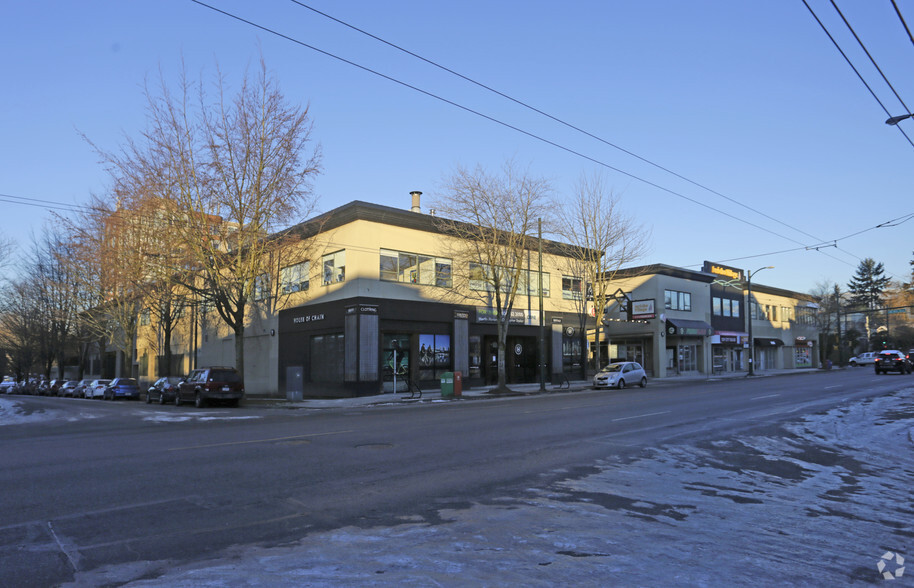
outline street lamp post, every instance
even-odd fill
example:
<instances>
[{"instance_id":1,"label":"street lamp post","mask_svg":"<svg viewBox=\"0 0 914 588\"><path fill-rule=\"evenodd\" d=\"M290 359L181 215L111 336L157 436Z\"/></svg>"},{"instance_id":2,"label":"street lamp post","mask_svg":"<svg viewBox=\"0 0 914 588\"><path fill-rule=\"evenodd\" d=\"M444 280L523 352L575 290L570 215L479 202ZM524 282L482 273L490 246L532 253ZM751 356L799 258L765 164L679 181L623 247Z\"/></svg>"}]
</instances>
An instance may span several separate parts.
<instances>
[{"instance_id":1,"label":"street lamp post","mask_svg":"<svg viewBox=\"0 0 914 588\"><path fill-rule=\"evenodd\" d=\"M885 124L892 126L896 125L900 122L907 119L914 117L914 114L905 114L891 117L885 121Z\"/></svg>"},{"instance_id":2,"label":"street lamp post","mask_svg":"<svg viewBox=\"0 0 914 588\"><path fill-rule=\"evenodd\" d=\"M765 266L753 271L747 272L747 302L746 313L748 317L749 354L748 365L748 372L747 376L754 376L754 345L752 325L753 321L751 289L751 280L752 276L765 269L773 269L775 266Z\"/></svg>"}]
</instances>

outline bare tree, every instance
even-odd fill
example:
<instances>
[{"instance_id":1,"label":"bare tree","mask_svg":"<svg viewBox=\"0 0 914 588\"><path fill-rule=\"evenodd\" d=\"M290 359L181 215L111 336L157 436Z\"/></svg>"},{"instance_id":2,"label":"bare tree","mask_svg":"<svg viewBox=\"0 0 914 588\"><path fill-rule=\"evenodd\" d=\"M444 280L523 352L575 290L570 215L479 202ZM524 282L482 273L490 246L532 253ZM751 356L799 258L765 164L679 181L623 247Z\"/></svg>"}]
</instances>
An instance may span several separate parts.
<instances>
[{"instance_id":1,"label":"bare tree","mask_svg":"<svg viewBox=\"0 0 914 588\"><path fill-rule=\"evenodd\" d=\"M552 208L556 218L554 230L564 242L575 247L569 250L568 271L576 278L581 280L580 286L587 292L584 300L591 298L596 319L595 340L595 367L599 370L601 366L600 335L604 313L617 288L613 283L616 273L624 266L644 255L648 249L650 232L622 211L619 198L606 184L601 174L581 175L572 197L555 202ZM582 331L584 326L586 307L586 302L581 307Z\"/></svg>"},{"instance_id":2,"label":"bare tree","mask_svg":"<svg viewBox=\"0 0 914 588\"><path fill-rule=\"evenodd\" d=\"M37 335L42 324L37 295L30 280L23 280L6 285L0 305L0 331L4 344L4 348L9 357L12 368L15 372L17 381L24 381L38 365L39 352Z\"/></svg>"},{"instance_id":3,"label":"bare tree","mask_svg":"<svg viewBox=\"0 0 914 588\"><path fill-rule=\"evenodd\" d=\"M76 314L75 300L78 284L69 262L72 252L68 242L56 229L49 225L44 228L40 236L35 239L30 257L27 262L27 271L32 294L35 298L41 322L35 333L39 342L39 351L45 375L50 377L51 368L56 362L57 368L57 378L63 378L67 353L75 350L72 337Z\"/></svg>"},{"instance_id":4,"label":"bare tree","mask_svg":"<svg viewBox=\"0 0 914 588\"><path fill-rule=\"evenodd\" d=\"M490 173L481 167L471 170L459 166L445 184L445 195L434 205L441 215L438 221L445 232L455 238L451 241L454 247L452 272L454 289L493 310L492 320L497 326L497 355L498 391L506 391L505 351L508 331L516 297L520 292L528 296L536 286L532 284L527 266L527 252L536 250L538 242L536 235L538 222L546 213L546 206L551 187L545 179L533 177L521 170L512 162L506 162L498 175Z\"/></svg>"},{"instance_id":5,"label":"bare tree","mask_svg":"<svg viewBox=\"0 0 914 588\"><path fill-rule=\"evenodd\" d=\"M217 98L212 103L201 85L196 91L183 75L177 96L162 82L159 96L147 89L149 120L141 141L129 141L118 154L104 153L120 194L134 200L156 196L169 216L171 234L186 260L174 275L181 276L181 286L203 303L213 307L235 336L235 366L244 371L244 335L248 308L260 283L274 273L277 241L267 236L310 215L316 204L311 189L312 178L320 171L320 149L310 147L312 127L308 109L288 104L262 59L257 76L245 76L237 94L229 98L223 77L216 81Z\"/></svg>"}]
</instances>

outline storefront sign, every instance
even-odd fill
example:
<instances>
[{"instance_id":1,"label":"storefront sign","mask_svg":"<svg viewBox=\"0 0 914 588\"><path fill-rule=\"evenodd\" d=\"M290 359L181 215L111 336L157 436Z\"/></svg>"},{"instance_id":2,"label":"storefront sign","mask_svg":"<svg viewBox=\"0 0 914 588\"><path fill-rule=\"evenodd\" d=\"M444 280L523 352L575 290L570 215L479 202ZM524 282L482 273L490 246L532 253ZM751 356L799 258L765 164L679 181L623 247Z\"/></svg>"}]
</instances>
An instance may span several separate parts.
<instances>
[{"instance_id":1,"label":"storefront sign","mask_svg":"<svg viewBox=\"0 0 914 588\"><path fill-rule=\"evenodd\" d=\"M295 317L293 319L293 324L300 324L321 321L325 319L325 313L320 313L318 314L314 314Z\"/></svg>"},{"instance_id":2,"label":"storefront sign","mask_svg":"<svg viewBox=\"0 0 914 588\"><path fill-rule=\"evenodd\" d=\"M743 270L706 261L704 263L703 271L734 280L743 281Z\"/></svg>"},{"instance_id":3,"label":"storefront sign","mask_svg":"<svg viewBox=\"0 0 914 588\"><path fill-rule=\"evenodd\" d=\"M469 313L468 311L460 310L455 310L454 313L454 319L461 320L468 320L469 318Z\"/></svg>"},{"instance_id":4,"label":"storefront sign","mask_svg":"<svg viewBox=\"0 0 914 588\"><path fill-rule=\"evenodd\" d=\"M531 311L513 309L510 314L509 323L517 325L539 325L537 314ZM497 323L497 313L496 309L489 307L476 307L476 321L479 323Z\"/></svg>"},{"instance_id":5,"label":"storefront sign","mask_svg":"<svg viewBox=\"0 0 914 588\"><path fill-rule=\"evenodd\" d=\"M346 315L361 314L373 314L377 315L379 311L379 307L376 305L355 305L346 307Z\"/></svg>"},{"instance_id":6,"label":"storefront sign","mask_svg":"<svg viewBox=\"0 0 914 588\"><path fill-rule=\"evenodd\" d=\"M651 299L644 300L635 300L631 302L632 308L632 314L631 318L634 320L644 320L656 318L655 309L655 300Z\"/></svg>"}]
</instances>

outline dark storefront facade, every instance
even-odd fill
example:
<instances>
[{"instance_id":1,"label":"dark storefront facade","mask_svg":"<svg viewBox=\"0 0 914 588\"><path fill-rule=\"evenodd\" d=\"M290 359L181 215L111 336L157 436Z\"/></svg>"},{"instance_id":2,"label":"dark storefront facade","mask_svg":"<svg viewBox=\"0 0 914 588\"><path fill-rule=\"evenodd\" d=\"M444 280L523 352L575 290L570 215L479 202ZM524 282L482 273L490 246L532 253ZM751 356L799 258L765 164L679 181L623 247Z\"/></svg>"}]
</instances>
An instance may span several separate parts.
<instances>
[{"instance_id":1,"label":"dark storefront facade","mask_svg":"<svg viewBox=\"0 0 914 588\"><path fill-rule=\"evenodd\" d=\"M406 390L406 378L425 389L437 387L443 373L461 371L465 387L494 384L497 380L497 329L491 309L431 302L359 298L309 305L281 311L279 315L279 386L288 398L315 397L350 397ZM514 311L506 345L506 376L509 383L537 382L540 331L537 318L527 311ZM546 348L547 374L562 370L565 347L562 313L546 313Z\"/></svg>"},{"instance_id":2,"label":"dark storefront facade","mask_svg":"<svg viewBox=\"0 0 914 588\"><path fill-rule=\"evenodd\" d=\"M746 329L747 322L743 288L745 275L741 269L705 261L704 271L714 275L715 279L711 284L711 321L714 331L712 339L712 369L714 373L735 372L743 371L748 361L748 333Z\"/></svg>"}]
</instances>

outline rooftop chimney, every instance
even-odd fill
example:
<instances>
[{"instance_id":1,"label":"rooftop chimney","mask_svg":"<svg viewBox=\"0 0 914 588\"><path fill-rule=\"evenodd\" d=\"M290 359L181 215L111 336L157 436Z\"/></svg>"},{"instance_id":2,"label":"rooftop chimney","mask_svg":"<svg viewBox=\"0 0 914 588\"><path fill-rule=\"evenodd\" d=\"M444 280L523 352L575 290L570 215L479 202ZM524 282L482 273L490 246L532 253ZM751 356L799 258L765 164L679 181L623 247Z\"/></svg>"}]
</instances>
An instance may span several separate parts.
<instances>
[{"instance_id":1,"label":"rooftop chimney","mask_svg":"<svg viewBox=\"0 0 914 588\"><path fill-rule=\"evenodd\" d=\"M420 204L420 197L422 193L421 191L411 191L410 194L412 198L412 202L411 211L417 213L421 213Z\"/></svg>"}]
</instances>

